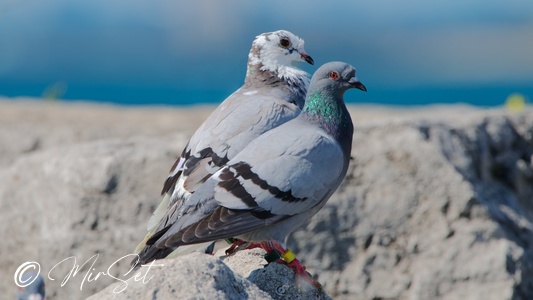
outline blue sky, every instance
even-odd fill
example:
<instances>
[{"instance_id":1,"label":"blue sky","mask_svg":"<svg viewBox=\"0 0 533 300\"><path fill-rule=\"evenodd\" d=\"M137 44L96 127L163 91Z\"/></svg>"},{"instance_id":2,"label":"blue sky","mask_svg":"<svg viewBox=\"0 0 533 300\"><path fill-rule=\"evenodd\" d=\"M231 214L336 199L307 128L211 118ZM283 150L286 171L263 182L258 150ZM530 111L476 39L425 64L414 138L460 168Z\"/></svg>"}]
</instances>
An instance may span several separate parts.
<instances>
[{"instance_id":1,"label":"blue sky","mask_svg":"<svg viewBox=\"0 0 533 300\"><path fill-rule=\"evenodd\" d=\"M301 66L311 73L320 65L331 60L346 61L357 67L359 79L369 88L368 93L347 93L347 100L353 102L405 104L420 104L436 102L468 102L480 105L495 105L503 102L510 92L521 92L533 98L533 1L519 0L426 1L416 0L392 1L253 1L91 0L0 0L0 95L15 96L24 95L39 96L54 86L62 87L62 97L69 99L89 99L127 103L185 103L218 102L242 84L251 40L259 33L281 29L289 30L305 39L307 52L315 59L315 66Z\"/></svg>"}]
</instances>

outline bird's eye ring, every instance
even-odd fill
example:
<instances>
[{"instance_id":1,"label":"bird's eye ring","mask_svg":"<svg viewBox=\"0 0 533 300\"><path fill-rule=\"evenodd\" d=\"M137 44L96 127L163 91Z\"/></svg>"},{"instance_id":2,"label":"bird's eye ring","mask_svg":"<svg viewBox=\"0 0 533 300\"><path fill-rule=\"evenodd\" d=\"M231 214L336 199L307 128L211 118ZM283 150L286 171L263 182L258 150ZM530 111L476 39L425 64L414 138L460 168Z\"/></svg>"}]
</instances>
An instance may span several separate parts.
<instances>
[{"instance_id":1,"label":"bird's eye ring","mask_svg":"<svg viewBox=\"0 0 533 300\"><path fill-rule=\"evenodd\" d=\"M339 73L335 71L331 71L329 74L329 78L333 80L338 80L339 78Z\"/></svg>"},{"instance_id":2,"label":"bird's eye ring","mask_svg":"<svg viewBox=\"0 0 533 300\"><path fill-rule=\"evenodd\" d=\"M287 38L282 38L280 41L280 46L284 48L286 48L290 47L290 43L291 44L289 39Z\"/></svg>"}]
</instances>

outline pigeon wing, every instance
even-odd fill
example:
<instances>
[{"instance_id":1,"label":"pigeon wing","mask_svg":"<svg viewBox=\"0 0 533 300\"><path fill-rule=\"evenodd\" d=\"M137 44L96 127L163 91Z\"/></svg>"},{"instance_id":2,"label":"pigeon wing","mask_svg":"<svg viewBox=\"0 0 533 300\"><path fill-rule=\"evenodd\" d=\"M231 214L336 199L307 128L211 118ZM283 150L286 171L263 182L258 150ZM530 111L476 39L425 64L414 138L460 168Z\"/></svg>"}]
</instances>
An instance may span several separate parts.
<instances>
[{"instance_id":1,"label":"pigeon wing","mask_svg":"<svg viewBox=\"0 0 533 300\"><path fill-rule=\"evenodd\" d=\"M314 127L299 129L286 123L286 128L274 129L255 140L224 167L212 176L184 205L183 209L172 225L159 226L166 229L164 234L158 236L157 247L175 247L186 244L197 243L235 236L273 224L309 210L328 198L340 183L345 165L343 152L334 139Z\"/></svg>"},{"instance_id":2,"label":"pigeon wing","mask_svg":"<svg viewBox=\"0 0 533 300\"><path fill-rule=\"evenodd\" d=\"M226 163L248 144L252 140L263 133L296 117L301 112L298 107L278 97L266 92L262 93L256 90L249 92L238 90L220 105L199 128L193 136L185 149L172 168L161 193L168 193L172 194L170 205L178 198L193 192L214 173Z\"/></svg>"}]
</instances>

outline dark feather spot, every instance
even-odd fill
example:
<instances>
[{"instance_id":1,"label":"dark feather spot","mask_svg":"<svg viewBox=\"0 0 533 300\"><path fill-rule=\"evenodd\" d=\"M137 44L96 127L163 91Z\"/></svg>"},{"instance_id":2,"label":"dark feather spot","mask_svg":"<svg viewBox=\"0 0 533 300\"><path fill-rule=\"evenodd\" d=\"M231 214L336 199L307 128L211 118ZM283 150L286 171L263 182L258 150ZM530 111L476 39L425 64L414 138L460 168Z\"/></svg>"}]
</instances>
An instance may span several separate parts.
<instances>
[{"instance_id":1,"label":"dark feather spot","mask_svg":"<svg viewBox=\"0 0 533 300\"><path fill-rule=\"evenodd\" d=\"M270 212L271 211L252 211L251 214L255 217L261 219L266 219L276 216Z\"/></svg>"},{"instance_id":2,"label":"dark feather spot","mask_svg":"<svg viewBox=\"0 0 533 300\"><path fill-rule=\"evenodd\" d=\"M246 190L241 184L238 179L238 175L236 176L229 168L225 168L221 173L220 177L218 177L224 181L218 182L218 186L224 189L229 192L233 195L241 200L249 207L256 207L258 206L255 200Z\"/></svg>"},{"instance_id":3,"label":"dark feather spot","mask_svg":"<svg viewBox=\"0 0 533 300\"><path fill-rule=\"evenodd\" d=\"M216 166L221 167L226 164L229 160L227 156L227 152L223 157L218 156L216 153L212 152L212 161Z\"/></svg>"},{"instance_id":4,"label":"dark feather spot","mask_svg":"<svg viewBox=\"0 0 533 300\"><path fill-rule=\"evenodd\" d=\"M182 171L178 171L175 175L170 177L169 175L165 181L164 186L161 193L162 195L168 192L177 181L177 180L181 175ZM183 151L180 157L176 160L171 169L169 173L172 174L175 170L177 167L180 160L183 159L187 160L190 156L190 150L186 151L188 146L188 144Z\"/></svg>"},{"instance_id":5,"label":"dark feather spot","mask_svg":"<svg viewBox=\"0 0 533 300\"><path fill-rule=\"evenodd\" d=\"M283 201L292 202L306 201L306 198L298 198L293 196L291 190L287 191L282 191L278 188L274 186L269 185L266 181L262 179L255 173L251 171L251 166L243 161L238 163L231 166L237 171L237 174L247 180L251 180L255 184L261 188L268 191L277 198Z\"/></svg>"},{"instance_id":6,"label":"dark feather spot","mask_svg":"<svg viewBox=\"0 0 533 300\"><path fill-rule=\"evenodd\" d=\"M195 155L188 158L184 165L185 166L185 170L183 172L184 175L187 176L191 174L196 168L200 162L202 160L207 157L212 157L213 153L212 149L210 147L203 149Z\"/></svg>"},{"instance_id":7,"label":"dark feather spot","mask_svg":"<svg viewBox=\"0 0 533 300\"><path fill-rule=\"evenodd\" d=\"M161 230L156 232L146 241L146 245L152 245L156 243L158 239L164 235L170 228L172 225L173 224L169 224Z\"/></svg>"}]
</instances>

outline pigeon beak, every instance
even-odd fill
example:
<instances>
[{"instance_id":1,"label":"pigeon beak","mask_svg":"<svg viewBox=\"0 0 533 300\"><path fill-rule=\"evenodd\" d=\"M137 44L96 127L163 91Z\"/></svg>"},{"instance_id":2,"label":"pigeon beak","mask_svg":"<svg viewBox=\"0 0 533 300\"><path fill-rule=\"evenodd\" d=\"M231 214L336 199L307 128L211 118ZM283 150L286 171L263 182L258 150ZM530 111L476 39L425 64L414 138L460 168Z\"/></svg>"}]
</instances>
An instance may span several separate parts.
<instances>
[{"instance_id":1,"label":"pigeon beak","mask_svg":"<svg viewBox=\"0 0 533 300\"><path fill-rule=\"evenodd\" d=\"M348 83L353 87L361 90L365 92L367 91L366 87L359 81L357 77L353 77L349 79Z\"/></svg>"},{"instance_id":2,"label":"pigeon beak","mask_svg":"<svg viewBox=\"0 0 533 300\"><path fill-rule=\"evenodd\" d=\"M314 60L306 53L302 51L301 53L300 51L301 58L307 62L308 63L312 65L314 65Z\"/></svg>"}]
</instances>

